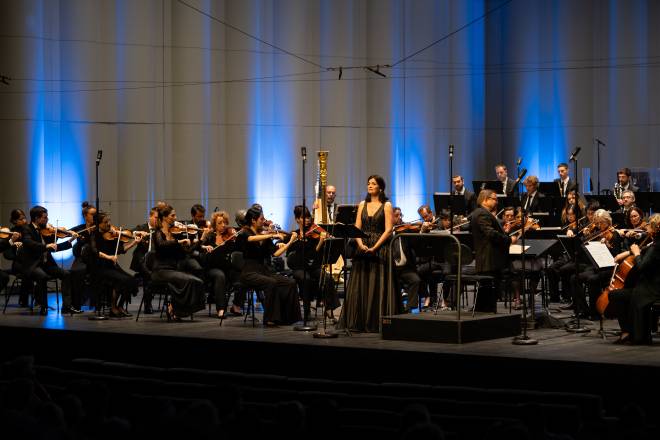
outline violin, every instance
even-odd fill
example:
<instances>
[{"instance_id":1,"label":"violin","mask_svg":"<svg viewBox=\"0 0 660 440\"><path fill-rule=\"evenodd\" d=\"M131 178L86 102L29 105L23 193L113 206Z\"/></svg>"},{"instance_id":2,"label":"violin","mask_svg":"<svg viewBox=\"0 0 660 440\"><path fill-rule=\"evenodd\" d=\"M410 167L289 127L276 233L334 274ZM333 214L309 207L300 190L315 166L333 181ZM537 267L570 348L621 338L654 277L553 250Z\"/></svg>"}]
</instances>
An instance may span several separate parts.
<instances>
[{"instance_id":1,"label":"violin","mask_svg":"<svg viewBox=\"0 0 660 440\"><path fill-rule=\"evenodd\" d=\"M413 222L403 223L394 226L393 230L397 233L418 233L421 231L422 223L418 221Z\"/></svg>"},{"instance_id":2,"label":"violin","mask_svg":"<svg viewBox=\"0 0 660 440\"><path fill-rule=\"evenodd\" d=\"M540 227L539 220L529 217L527 219L524 227L513 232L509 234L509 236L513 236L517 234L520 236L525 232L531 229L534 230L538 230ZM519 224L523 223L520 219ZM516 221L515 219L514 222Z\"/></svg>"},{"instance_id":3,"label":"violin","mask_svg":"<svg viewBox=\"0 0 660 440\"><path fill-rule=\"evenodd\" d=\"M317 240L321 238L321 234L326 234L327 237L327 231L323 228L316 224L312 224L309 228L305 233L305 237L307 237L312 239Z\"/></svg>"},{"instance_id":4,"label":"violin","mask_svg":"<svg viewBox=\"0 0 660 440\"><path fill-rule=\"evenodd\" d=\"M196 225L192 224L186 225L175 221L174 225L169 227L169 232L174 235L184 234L191 235L196 235L199 231L203 230Z\"/></svg>"},{"instance_id":5,"label":"violin","mask_svg":"<svg viewBox=\"0 0 660 440\"><path fill-rule=\"evenodd\" d=\"M127 229L119 229L112 225L110 231L103 233L103 239L108 240L116 240L118 239L123 242L127 242L134 238L133 232Z\"/></svg>"},{"instance_id":6,"label":"violin","mask_svg":"<svg viewBox=\"0 0 660 440\"><path fill-rule=\"evenodd\" d=\"M53 225L49 224L40 230L40 234L44 237L50 237L54 235L58 238L72 237L74 233L71 231L63 227L55 228Z\"/></svg>"},{"instance_id":7,"label":"violin","mask_svg":"<svg viewBox=\"0 0 660 440\"><path fill-rule=\"evenodd\" d=\"M0 239L6 239L12 237L12 236L14 233L7 227L1 227L0 230Z\"/></svg>"}]
</instances>

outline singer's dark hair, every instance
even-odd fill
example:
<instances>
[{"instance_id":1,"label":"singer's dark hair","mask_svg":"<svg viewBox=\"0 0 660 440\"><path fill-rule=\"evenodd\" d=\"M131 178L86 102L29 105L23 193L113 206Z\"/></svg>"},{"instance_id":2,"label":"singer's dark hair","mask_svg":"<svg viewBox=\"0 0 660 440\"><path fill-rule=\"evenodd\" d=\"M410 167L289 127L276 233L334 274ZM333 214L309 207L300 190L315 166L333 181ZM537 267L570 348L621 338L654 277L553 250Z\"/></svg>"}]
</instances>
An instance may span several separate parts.
<instances>
[{"instance_id":1,"label":"singer's dark hair","mask_svg":"<svg viewBox=\"0 0 660 440\"><path fill-rule=\"evenodd\" d=\"M385 193L386 184L384 178L379 175L370 175L367 180L367 184L371 178L375 180L380 190L378 196L380 203L384 203L389 200ZM372 200L369 194L367 194L364 199L367 204Z\"/></svg>"}]
</instances>

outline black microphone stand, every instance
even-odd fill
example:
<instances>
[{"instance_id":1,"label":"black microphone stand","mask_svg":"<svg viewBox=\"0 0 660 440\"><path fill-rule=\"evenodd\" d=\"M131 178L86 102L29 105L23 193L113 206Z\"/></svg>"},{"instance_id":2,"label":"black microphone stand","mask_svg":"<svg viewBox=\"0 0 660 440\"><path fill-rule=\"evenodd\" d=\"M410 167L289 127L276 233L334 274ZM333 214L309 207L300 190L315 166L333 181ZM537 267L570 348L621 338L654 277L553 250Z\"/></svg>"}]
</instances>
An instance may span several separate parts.
<instances>
[{"instance_id":1,"label":"black microphone stand","mask_svg":"<svg viewBox=\"0 0 660 440\"><path fill-rule=\"evenodd\" d=\"M596 138L597 146L597 167L598 171L597 188L597 194L600 195L601 187L600 174L601 170L600 163L600 149L601 145L605 146L604 145L598 138Z\"/></svg>"},{"instance_id":2,"label":"black microphone stand","mask_svg":"<svg viewBox=\"0 0 660 440\"><path fill-rule=\"evenodd\" d=\"M449 148L449 205L450 227L450 234L453 234L454 219L453 210L453 204L452 202L454 190L453 185L453 163L454 145L450 143Z\"/></svg>"},{"instance_id":3,"label":"black microphone stand","mask_svg":"<svg viewBox=\"0 0 660 440\"><path fill-rule=\"evenodd\" d=\"M576 293L577 292L573 291L573 304L575 308L575 314L576 318L575 325L566 327L566 331L573 333L586 333L590 332L590 329L581 326L580 321L580 313L576 299ZM575 152L570 159L574 161L574 173L576 184L576 193L579 193L579 183L577 171L578 169L577 159L577 155ZM575 278L577 284L579 272L578 253L578 247L576 244L574 247L574 258ZM577 241L577 237L573 240Z\"/></svg>"},{"instance_id":4,"label":"black microphone stand","mask_svg":"<svg viewBox=\"0 0 660 440\"><path fill-rule=\"evenodd\" d=\"M99 168L102 156L102 150L98 150L97 154L95 170L96 194L96 200L95 200L97 212L100 210L99 203L100 205L99 190ZM97 297L95 309L95 313L87 318L90 320L95 321L100 321L109 319L103 314L102 302L100 296L97 291ZM94 232L90 231L90 240L93 239L91 236Z\"/></svg>"},{"instance_id":5,"label":"black microphone stand","mask_svg":"<svg viewBox=\"0 0 660 440\"><path fill-rule=\"evenodd\" d=\"M521 213L522 217L521 228L522 233L521 236L521 249L522 247L521 256L521 292L523 303L523 310L522 323L523 335L514 337L512 343L515 345L534 345L538 344L538 340L531 338L527 335L528 322L527 311L527 294L525 286L526 277L525 268L525 227L527 219L527 208L522 205L522 193L519 192L519 198L521 205L522 212ZM533 311L532 313L532 322L534 322ZM533 302L531 301L531 305L533 308ZM528 195L528 201L529 199L529 193Z\"/></svg>"},{"instance_id":6,"label":"black microphone stand","mask_svg":"<svg viewBox=\"0 0 660 440\"><path fill-rule=\"evenodd\" d=\"M294 326L294 331L315 331L318 326L308 324L307 320L308 320L310 309L310 300L306 295L306 286L308 269L305 257L305 226L306 218L305 183L305 168L307 157L306 147L301 147L302 163L302 223L300 226L300 239L301 256L303 267L303 280L300 294L303 299L303 324Z\"/></svg>"}]
</instances>

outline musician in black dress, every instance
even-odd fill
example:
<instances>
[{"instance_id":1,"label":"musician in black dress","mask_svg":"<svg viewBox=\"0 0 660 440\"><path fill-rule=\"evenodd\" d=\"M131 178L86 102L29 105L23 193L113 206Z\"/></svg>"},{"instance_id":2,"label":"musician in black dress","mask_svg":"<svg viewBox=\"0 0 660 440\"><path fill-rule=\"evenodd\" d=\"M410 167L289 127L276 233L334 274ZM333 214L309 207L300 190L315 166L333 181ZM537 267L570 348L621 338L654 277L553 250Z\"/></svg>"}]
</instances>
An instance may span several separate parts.
<instances>
[{"instance_id":1,"label":"musician in black dress","mask_svg":"<svg viewBox=\"0 0 660 440\"><path fill-rule=\"evenodd\" d=\"M203 259L207 277L211 282L218 318L223 318L226 313L228 299L227 290L227 285L238 278L238 273L231 267L231 253L236 250L236 243L237 231L229 225L229 214L224 211L213 212L210 222L210 228L203 233L201 240L203 252ZM244 300L243 292L236 292L228 314L232 316L241 316L241 306Z\"/></svg>"},{"instance_id":2,"label":"musician in black dress","mask_svg":"<svg viewBox=\"0 0 660 440\"><path fill-rule=\"evenodd\" d=\"M245 214L245 225L237 236L237 248L243 252L244 265L239 280L243 285L263 292L264 326L289 325L301 320L301 316L296 284L295 280L276 273L267 263L272 256L281 256L296 239L297 235L293 232L287 244L280 243L279 249L273 243L273 239L284 240L285 236L281 233L264 232L263 228L265 220L261 209L253 205Z\"/></svg>"},{"instance_id":3,"label":"musician in black dress","mask_svg":"<svg viewBox=\"0 0 660 440\"><path fill-rule=\"evenodd\" d=\"M187 316L205 308L205 301L202 280L194 275L183 271L186 266L187 250L191 245L191 240L187 238L177 238L171 230L176 220L176 212L172 206L167 204L159 208L157 230L152 234L154 257L151 277L153 282L160 282L168 284L172 294L171 301L167 308L168 318L176 320L182 317Z\"/></svg>"},{"instance_id":4,"label":"musician in black dress","mask_svg":"<svg viewBox=\"0 0 660 440\"><path fill-rule=\"evenodd\" d=\"M119 318L133 316L120 305L128 302L128 298L138 292L137 280L122 269L118 263L118 256L124 253L136 245L141 239L140 234L136 238L128 239L130 243L125 245L119 230L111 225L109 214L101 211L96 214L97 229L92 235L89 241L91 253L95 258L94 262L90 264L93 281L97 291L102 291L102 287L110 287L112 291L110 316ZM97 308L101 299L97 298Z\"/></svg>"},{"instance_id":5,"label":"musician in black dress","mask_svg":"<svg viewBox=\"0 0 660 440\"><path fill-rule=\"evenodd\" d=\"M311 215L306 206L304 210L302 205L296 205L293 212L299 228L294 231L298 237L301 237L301 227L304 220L306 236L292 244L287 252L287 266L293 270L293 276L298 285L299 292L304 292L303 302L305 309L305 313L309 314L309 306L312 299L316 299L318 305L323 300L327 319L334 323L334 316L333 311L340 306L336 289L332 278L322 265L325 248L326 236L325 231L321 231L318 226L312 223ZM304 262L303 258L303 245L304 247Z\"/></svg>"},{"instance_id":6,"label":"musician in black dress","mask_svg":"<svg viewBox=\"0 0 660 440\"><path fill-rule=\"evenodd\" d=\"M153 207L150 211L148 221L135 227L133 231L133 234L142 238L137 244L133 252L130 265L131 270L140 274L143 284L143 292L144 314L153 314L152 297L151 291L148 286L151 280L151 271L147 264L147 255L152 249L153 243L152 236L156 229L158 218L158 207Z\"/></svg>"},{"instance_id":7,"label":"musician in black dress","mask_svg":"<svg viewBox=\"0 0 660 440\"><path fill-rule=\"evenodd\" d=\"M655 214L650 217L645 230L650 236L651 243L641 248L636 244L631 245L630 250L616 257L617 263L631 255L635 256L635 267L637 271L637 280L634 287L610 291L609 296L610 304L606 312L617 317L619 322L622 333L617 342L622 343L629 341L637 344L647 342L650 334L650 327L648 307L655 302L660 301L660 254L660 248L656 240L660 232L660 214Z\"/></svg>"},{"instance_id":8,"label":"musician in black dress","mask_svg":"<svg viewBox=\"0 0 660 440\"><path fill-rule=\"evenodd\" d=\"M367 196L359 205L355 225L366 234L366 238L357 238L357 254L354 258L346 295L337 328L347 328L351 330L369 332L380 332L380 316L400 313L402 308L399 296L390 284L389 269L389 242L393 228L393 217L392 206L385 194L385 181L381 176L371 175L367 182Z\"/></svg>"},{"instance_id":9,"label":"musician in black dress","mask_svg":"<svg viewBox=\"0 0 660 440\"><path fill-rule=\"evenodd\" d=\"M47 315L48 310L47 295L47 282L49 278L56 278L62 281L61 287L62 299L62 313L71 313L71 285L70 272L59 267L56 263L51 253L71 249L71 241L78 236L73 231L70 238L63 242L57 243L56 233L49 236L42 235L42 230L53 226L48 224L48 212L46 208L38 205L30 209L31 223L22 227L21 234L23 244L17 253L17 262L22 272L23 276L35 282L35 301L40 307L40 315Z\"/></svg>"},{"instance_id":10,"label":"musician in black dress","mask_svg":"<svg viewBox=\"0 0 660 440\"><path fill-rule=\"evenodd\" d=\"M72 310L74 313L80 311L83 300L83 293L85 282L85 278L88 274L87 253L88 249L85 248L89 243L90 238L96 228L95 221L97 210L94 206L85 201L82 205L82 215L85 222L70 229L78 233L78 237L73 247L74 260L70 268L72 289Z\"/></svg>"},{"instance_id":11,"label":"musician in black dress","mask_svg":"<svg viewBox=\"0 0 660 440\"><path fill-rule=\"evenodd\" d=\"M509 253L509 246L517 242L517 236L510 237L505 232L495 216L498 203L498 198L494 191L486 189L481 191L477 200L478 206L472 213L471 226L475 249L475 269L477 274L493 276L496 283L495 288L481 286L477 295L477 302L474 310L485 312L496 312L498 293L502 291L502 281L504 272L510 270Z\"/></svg>"}]
</instances>

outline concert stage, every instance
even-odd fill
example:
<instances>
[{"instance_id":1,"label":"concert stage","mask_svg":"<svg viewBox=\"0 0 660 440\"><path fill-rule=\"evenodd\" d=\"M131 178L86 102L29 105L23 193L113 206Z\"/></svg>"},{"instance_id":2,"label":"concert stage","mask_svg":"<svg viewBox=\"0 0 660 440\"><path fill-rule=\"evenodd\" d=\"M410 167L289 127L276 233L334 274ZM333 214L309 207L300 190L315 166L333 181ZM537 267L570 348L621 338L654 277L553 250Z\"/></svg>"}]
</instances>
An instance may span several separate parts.
<instances>
[{"instance_id":1,"label":"concert stage","mask_svg":"<svg viewBox=\"0 0 660 440\"><path fill-rule=\"evenodd\" d=\"M576 391L600 394L613 406L632 400L657 399L657 376L660 366L660 344L641 346L622 346L613 344L614 337L604 340L598 334L598 323L586 323L593 331L584 335L569 333L562 329L539 329L528 333L540 342L534 346L513 346L511 337L457 344L384 340L379 334L340 335L337 339L314 339L310 333L298 332L289 327L268 328L254 327L242 317L227 318L220 327L219 321L204 312L197 313L194 320L168 323L157 314L141 316L139 323L132 318L89 321L90 312L74 316L60 316L53 312L44 318L11 306L0 319L3 347L1 358L5 360L21 354L33 354L39 364L63 365L75 358L94 358L112 361L169 367L187 367L329 379L455 385L491 388L510 388L551 391ZM606 321L606 328L616 328L615 321Z\"/></svg>"}]
</instances>

